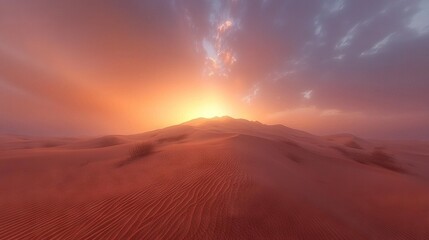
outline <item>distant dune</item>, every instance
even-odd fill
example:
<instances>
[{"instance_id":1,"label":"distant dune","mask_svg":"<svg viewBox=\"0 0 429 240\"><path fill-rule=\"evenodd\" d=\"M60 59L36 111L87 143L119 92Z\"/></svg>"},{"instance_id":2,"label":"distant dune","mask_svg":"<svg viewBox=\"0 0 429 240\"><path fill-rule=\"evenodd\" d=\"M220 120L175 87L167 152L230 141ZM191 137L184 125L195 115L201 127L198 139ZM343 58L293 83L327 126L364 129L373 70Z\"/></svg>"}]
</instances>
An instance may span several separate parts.
<instances>
[{"instance_id":1,"label":"distant dune","mask_svg":"<svg viewBox=\"0 0 429 240\"><path fill-rule=\"evenodd\" d=\"M372 141L345 134L321 137L279 125L266 125L241 119L223 118L197 119L183 124L141 134L125 136L109 136L91 139L29 138L18 136L0 136L0 239L306 239L311 240L328 239L404 239L429 240L429 142Z\"/></svg>"}]
</instances>

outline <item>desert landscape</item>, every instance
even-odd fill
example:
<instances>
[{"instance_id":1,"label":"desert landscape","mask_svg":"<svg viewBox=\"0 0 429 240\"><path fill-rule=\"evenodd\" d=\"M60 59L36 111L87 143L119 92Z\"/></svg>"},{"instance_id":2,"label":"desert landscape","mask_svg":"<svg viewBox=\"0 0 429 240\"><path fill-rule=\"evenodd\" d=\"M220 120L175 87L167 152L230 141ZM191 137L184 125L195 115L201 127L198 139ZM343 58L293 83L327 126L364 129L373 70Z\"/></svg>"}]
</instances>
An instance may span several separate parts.
<instances>
[{"instance_id":1,"label":"desert landscape","mask_svg":"<svg viewBox=\"0 0 429 240\"><path fill-rule=\"evenodd\" d=\"M55 239L206 240L429 240L429 0L0 0L0 240Z\"/></svg>"},{"instance_id":2,"label":"desert landscape","mask_svg":"<svg viewBox=\"0 0 429 240\"><path fill-rule=\"evenodd\" d=\"M86 139L74 138L34 138L19 136L2 136L0 160L0 239L383 239L424 240L429 238L429 142L372 141L345 134L320 137L280 125L267 125L257 122L227 117L209 119L199 118L179 125L135 135L113 136Z\"/></svg>"}]
</instances>

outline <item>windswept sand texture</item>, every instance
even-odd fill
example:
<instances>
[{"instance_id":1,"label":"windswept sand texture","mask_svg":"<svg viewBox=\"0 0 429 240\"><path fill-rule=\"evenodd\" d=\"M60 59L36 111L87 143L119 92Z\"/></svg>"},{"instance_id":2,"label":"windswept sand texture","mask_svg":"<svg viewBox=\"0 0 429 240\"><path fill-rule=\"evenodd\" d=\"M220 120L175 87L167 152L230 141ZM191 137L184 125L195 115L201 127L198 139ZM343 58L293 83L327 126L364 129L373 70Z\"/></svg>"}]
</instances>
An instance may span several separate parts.
<instances>
[{"instance_id":1,"label":"windswept sand texture","mask_svg":"<svg viewBox=\"0 0 429 240\"><path fill-rule=\"evenodd\" d=\"M306 239L310 240L327 239L416 239L429 240L429 144L425 142L396 142L368 141L349 135L319 137L279 125L269 126L258 123L224 117L213 119L199 119L172 127L132 136L111 136L92 139L40 139L15 136L0 137L0 239ZM134 152L135 147L151 143L150 148Z\"/></svg>"}]
</instances>

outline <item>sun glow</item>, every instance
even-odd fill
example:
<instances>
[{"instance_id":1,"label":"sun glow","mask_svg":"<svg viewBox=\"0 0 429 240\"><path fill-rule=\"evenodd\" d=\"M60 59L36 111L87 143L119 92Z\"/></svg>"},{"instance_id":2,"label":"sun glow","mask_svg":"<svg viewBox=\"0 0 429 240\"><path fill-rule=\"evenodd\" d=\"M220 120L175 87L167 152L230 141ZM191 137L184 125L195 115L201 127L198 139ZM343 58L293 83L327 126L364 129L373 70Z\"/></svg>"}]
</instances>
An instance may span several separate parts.
<instances>
[{"instance_id":1,"label":"sun glow","mask_svg":"<svg viewBox=\"0 0 429 240\"><path fill-rule=\"evenodd\" d=\"M231 113L225 106L224 104L218 101L206 101L208 102L203 102L199 103L192 107L188 109L188 113L186 114L188 119L192 119L201 117L208 118L218 117L223 116L230 115Z\"/></svg>"},{"instance_id":2,"label":"sun glow","mask_svg":"<svg viewBox=\"0 0 429 240\"><path fill-rule=\"evenodd\" d=\"M211 104L204 105L200 107L200 108L196 110L195 115L202 117L208 118L217 117L228 115L228 113L225 109L224 107L219 104L215 103L209 103Z\"/></svg>"},{"instance_id":3,"label":"sun glow","mask_svg":"<svg viewBox=\"0 0 429 240\"><path fill-rule=\"evenodd\" d=\"M235 97L224 92L218 91L211 84L208 88L194 85L183 89L179 86L172 88L167 88L160 92L153 92L152 95L145 95L141 102L145 102L148 99L160 99L154 104L147 104L139 112L138 118L142 124L142 129L155 129L178 124L199 118L210 118L228 116L236 118L248 118L244 108L240 105L235 103ZM159 95L164 96L170 97L159 97Z\"/></svg>"},{"instance_id":4,"label":"sun glow","mask_svg":"<svg viewBox=\"0 0 429 240\"><path fill-rule=\"evenodd\" d=\"M202 117L207 118L219 117L228 115L229 116L234 115L229 105L225 103L225 102L221 97L217 96L206 96L193 101L190 101L182 107L182 110L180 114L181 121L187 121L193 119Z\"/></svg>"}]
</instances>

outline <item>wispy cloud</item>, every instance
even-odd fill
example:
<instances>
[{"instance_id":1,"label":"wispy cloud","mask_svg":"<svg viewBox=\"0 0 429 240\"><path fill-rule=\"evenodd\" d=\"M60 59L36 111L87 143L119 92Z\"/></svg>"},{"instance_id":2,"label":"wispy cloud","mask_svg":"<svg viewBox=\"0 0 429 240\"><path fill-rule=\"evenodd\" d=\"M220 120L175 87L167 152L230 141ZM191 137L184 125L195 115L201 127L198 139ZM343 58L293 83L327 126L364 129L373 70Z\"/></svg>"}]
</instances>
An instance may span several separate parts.
<instances>
[{"instance_id":1,"label":"wispy cloud","mask_svg":"<svg viewBox=\"0 0 429 240\"><path fill-rule=\"evenodd\" d=\"M313 90L307 90L301 93L304 99L310 100L311 99L313 94Z\"/></svg>"},{"instance_id":2,"label":"wispy cloud","mask_svg":"<svg viewBox=\"0 0 429 240\"><path fill-rule=\"evenodd\" d=\"M391 33L378 42L372 47L370 49L366 50L360 54L362 55L360 56L365 56L377 54L383 48L390 42L395 35L395 33Z\"/></svg>"}]
</instances>

